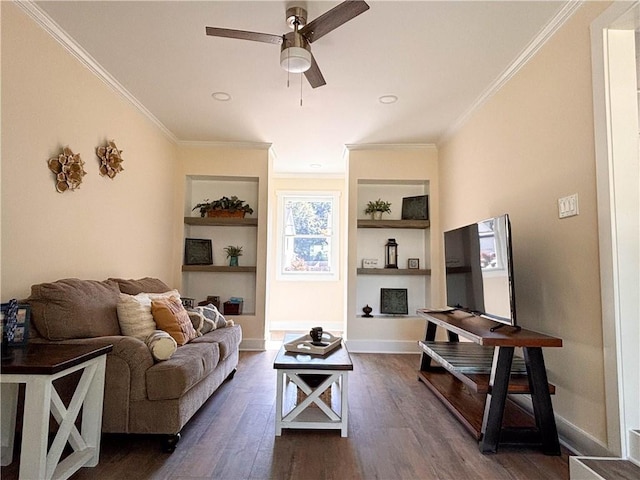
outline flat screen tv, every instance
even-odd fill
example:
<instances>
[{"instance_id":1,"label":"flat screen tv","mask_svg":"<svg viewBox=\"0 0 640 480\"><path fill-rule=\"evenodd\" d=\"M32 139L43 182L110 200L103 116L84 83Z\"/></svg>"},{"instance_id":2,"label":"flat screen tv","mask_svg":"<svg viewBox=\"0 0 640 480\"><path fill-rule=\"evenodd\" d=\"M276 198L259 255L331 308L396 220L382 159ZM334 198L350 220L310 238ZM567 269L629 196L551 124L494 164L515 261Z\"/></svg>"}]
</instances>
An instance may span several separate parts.
<instances>
[{"instance_id":1,"label":"flat screen tv","mask_svg":"<svg viewBox=\"0 0 640 480\"><path fill-rule=\"evenodd\" d=\"M507 325L516 326L515 295L510 221L508 215L504 214L499 216L444 232L444 243L446 266L446 279L447 305L449 309L461 310L493 320Z\"/></svg>"}]
</instances>

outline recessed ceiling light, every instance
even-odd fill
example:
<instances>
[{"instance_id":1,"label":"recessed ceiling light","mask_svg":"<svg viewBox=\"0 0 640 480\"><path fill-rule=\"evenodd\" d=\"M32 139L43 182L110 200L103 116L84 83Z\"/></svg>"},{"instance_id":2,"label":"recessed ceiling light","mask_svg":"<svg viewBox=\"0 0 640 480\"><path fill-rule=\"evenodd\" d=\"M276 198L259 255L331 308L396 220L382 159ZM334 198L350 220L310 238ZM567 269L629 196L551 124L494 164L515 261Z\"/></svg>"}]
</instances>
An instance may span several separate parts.
<instances>
[{"instance_id":1,"label":"recessed ceiling light","mask_svg":"<svg viewBox=\"0 0 640 480\"><path fill-rule=\"evenodd\" d=\"M310 167L316 169L321 168L322 166L322 165L318 163L317 163L310 164Z\"/></svg>"},{"instance_id":2,"label":"recessed ceiling light","mask_svg":"<svg viewBox=\"0 0 640 480\"><path fill-rule=\"evenodd\" d=\"M231 98L230 94L229 94L225 92L215 92L211 94L213 98L218 101L229 101Z\"/></svg>"},{"instance_id":3,"label":"recessed ceiling light","mask_svg":"<svg viewBox=\"0 0 640 480\"><path fill-rule=\"evenodd\" d=\"M379 97L379 102L383 104L390 104L394 103L398 101L398 97L394 95L384 95Z\"/></svg>"}]
</instances>

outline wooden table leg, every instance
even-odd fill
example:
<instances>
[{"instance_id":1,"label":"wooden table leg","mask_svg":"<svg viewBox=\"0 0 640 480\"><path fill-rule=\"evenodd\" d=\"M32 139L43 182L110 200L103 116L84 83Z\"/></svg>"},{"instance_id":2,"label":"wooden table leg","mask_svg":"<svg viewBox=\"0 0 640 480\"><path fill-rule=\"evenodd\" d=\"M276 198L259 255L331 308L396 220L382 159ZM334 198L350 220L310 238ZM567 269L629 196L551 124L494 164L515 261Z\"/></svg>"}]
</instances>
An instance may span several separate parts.
<instances>
[{"instance_id":1,"label":"wooden table leg","mask_svg":"<svg viewBox=\"0 0 640 480\"><path fill-rule=\"evenodd\" d=\"M543 452L548 455L561 455L558 436L548 384L545 366L541 347L525 347L523 350L528 376L535 419L540 436Z\"/></svg>"},{"instance_id":2,"label":"wooden table leg","mask_svg":"<svg viewBox=\"0 0 640 480\"><path fill-rule=\"evenodd\" d=\"M480 450L484 453L494 453L497 451L505 406L507 397L511 366L514 352L514 347L495 347L491 374L490 379L490 391L486 398L482 429L482 437L480 441Z\"/></svg>"}]
</instances>

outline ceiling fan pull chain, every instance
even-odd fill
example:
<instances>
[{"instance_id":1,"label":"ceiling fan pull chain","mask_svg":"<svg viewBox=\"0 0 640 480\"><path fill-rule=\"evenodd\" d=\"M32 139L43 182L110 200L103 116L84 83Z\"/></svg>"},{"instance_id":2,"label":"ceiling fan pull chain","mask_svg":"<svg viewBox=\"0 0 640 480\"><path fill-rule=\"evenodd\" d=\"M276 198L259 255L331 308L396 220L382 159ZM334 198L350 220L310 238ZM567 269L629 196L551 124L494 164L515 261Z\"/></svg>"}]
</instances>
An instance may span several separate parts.
<instances>
[{"instance_id":1,"label":"ceiling fan pull chain","mask_svg":"<svg viewBox=\"0 0 640 480\"><path fill-rule=\"evenodd\" d=\"M289 52L287 49L287 88L289 88L290 84L290 74L289 61L290 55L289 57Z\"/></svg>"},{"instance_id":2,"label":"ceiling fan pull chain","mask_svg":"<svg viewBox=\"0 0 640 480\"><path fill-rule=\"evenodd\" d=\"M303 86L303 81L302 79L303 75L301 72L300 77L300 107L302 107L303 103L303 96L302 92Z\"/></svg>"}]
</instances>

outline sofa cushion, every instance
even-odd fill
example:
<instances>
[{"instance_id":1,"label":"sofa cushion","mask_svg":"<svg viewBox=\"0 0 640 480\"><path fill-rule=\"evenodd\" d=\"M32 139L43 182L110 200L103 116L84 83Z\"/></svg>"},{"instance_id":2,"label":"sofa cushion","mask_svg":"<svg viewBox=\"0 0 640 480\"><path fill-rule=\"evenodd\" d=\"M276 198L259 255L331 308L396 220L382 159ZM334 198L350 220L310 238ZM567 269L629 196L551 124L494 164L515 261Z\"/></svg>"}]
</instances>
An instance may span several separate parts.
<instances>
[{"instance_id":1,"label":"sofa cushion","mask_svg":"<svg viewBox=\"0 0 640 480\"><path fill-rule=\"evenodd\" d=\"M140 293L163 293L172 289L159 279L150 277L146 277L136 280L132 279L110 278L109 280L117 283L121 292L130 295L136 295Z\"/></svg>"},{"instance_id":2,"label":"sofa cushion","mask_svg":"<svg viewBox=\"0 0 640 480\"><path fill-rule=\"evenodd\" d=\"M120 329L116 310L120 292L118 286L115 282L105 281L81 280L72 278L59 280L55 282L38 284L31 287L31 294L27 301L31 306L31 314L33 323L40 334L47 339L56 341L77 338L90 338L113 335L120 335Z\"/></svg>"},{"instance_id":3,"label":"sofa cushion","mask_svg":"<svg viewBox=\"0 0 640 480\"><path fill-rule=\"evenodd\" d=\"M176 341L178 345L183 345L187 343L198 336L188 315L179 298L173 296L168 298L152 299L151 304L151 310L153 317L158 329L163 330L170 334Z\"/></svg>"},{"instance_id":4,"label":"sofa cushion","mask_svg":"<svg viewBox=\"0 0 640 480\"><path fill-rule=\"evenodd\" d=\"M238 325L234 325L229 327L217 329L206 334L191 341L190 344L209 343L207 344L215 343L219 344L220 354L220 359L224 360L235 351L237 351L242 340L242 328Z\"/></svg>"},{"instance_id":5,"label":"sofa cushion","mask_svg":"<svg viewBox=\"0 0 640 480\"><path fill-rule=\"evenodd\" d=\"M220 359L219 347L216 343L193 344L193 342L179 348L170 359L157 363L148 369L146 375L148 400L161 400L178 399L192 387L209 375L216 367Z\"/></svg>"}]
</instances>

